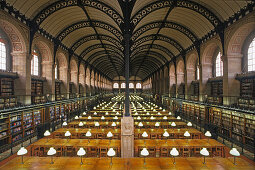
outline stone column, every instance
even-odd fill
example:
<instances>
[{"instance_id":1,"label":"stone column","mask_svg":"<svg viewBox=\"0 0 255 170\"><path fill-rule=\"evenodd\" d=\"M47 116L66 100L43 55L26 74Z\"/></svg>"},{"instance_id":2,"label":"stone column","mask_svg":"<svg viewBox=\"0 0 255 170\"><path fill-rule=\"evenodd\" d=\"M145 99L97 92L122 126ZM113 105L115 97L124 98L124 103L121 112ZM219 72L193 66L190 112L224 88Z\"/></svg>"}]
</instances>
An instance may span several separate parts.
<instances>
[{"instance_id":1,"label":"stone column","mask_svg":"<svg viewBox=\"0 0 255 170\"><path fill-rule=\"evenodd\" d=\"M14 81L14 92L18 97L18 102L27 105L31 104L31 55L27 54L29 53L21 52L15 52L11 53L13 60L13 71L18 73L19 78Z\"/></svg>"},{"instance_id":2,"label":"stone column","mask_svg":"<svg viewBox=\"0 0 255 170\"><path fill-rule=\"evenodd\" d=\"M43 93L46 94L52 94L49 99L50 101L54 101L55 99L55 69L56 65L54 64L53 66L52 62L48 61L43 61L42 64L42 77L45 77L47 81L43 82Z\"/></svg>"},{"instance_id":3,"label":"stone column","mask_svg":"<svg viewBox=\"0 0 255 170\"><path fill-rule=\"evenodd\" d=\"M212 77L212 64L210 63L206 63L202 64L199 68L200 68L200 72L199 87L199 93L200 95L199 100L202 101L203 101L203 97L205 94L209 94L209 96L211 92L210 91L210 87L207 87L207 82L210 77Z\"/></svg>"},{"instance_id":4,"label":"stone column","mask_svg":"<svg viewBox=\"0 0 255 170\"><path fill-rule=\"evenodd\" d=\"M124 116L121 120L121 157L124 158L129 158L134 157L134 121L133 117L128 117Z\"/></svg>"}]
</instances>

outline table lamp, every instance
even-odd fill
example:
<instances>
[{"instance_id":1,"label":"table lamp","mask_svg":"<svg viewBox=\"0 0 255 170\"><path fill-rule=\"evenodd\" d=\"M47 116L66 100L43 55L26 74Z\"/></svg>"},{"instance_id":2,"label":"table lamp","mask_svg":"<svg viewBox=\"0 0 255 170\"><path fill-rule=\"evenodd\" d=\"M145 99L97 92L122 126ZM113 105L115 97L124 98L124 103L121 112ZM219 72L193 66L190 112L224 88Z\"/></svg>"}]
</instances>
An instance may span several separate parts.
<instances>
[{"instance_id":1,"label":"table lamp","mask_svg":"<svg viewBox=\"0 0 255 170\"><path fill-rule=\"evenodd\" d=\"M159 112L156 114L161 115L161 113Z\"/></svg>"},{"instance_id":2,"label":"table lamp","mask_svg":"<svg viewBox=\"0 0 255 170\"><path fill-rule=\"evenodd\" d=\"M107 115L110 113L106 112L106 116Z\"/></svg>"},{"instance_id":3,"label":"table lamp","mask_svg":"<svg viewBox=\"0 0 255 170\"><path fill-rule=\"evenodd\" d=\"M145 138L149 137L148 136L147 132L145 130L142 134L142 136L144 139L144 144L146 144Z\"/></svg>"},{"instance_id":4,"label":"table lamp","mask_svg":"<svg viewBox=\"0 0 255 170\"><path fill-rule=\"evenodd\" d=\"M48 156L51 156L51 164L54 164L53 159L53 155L56 154L56 151L52 146L47 153Z\"/></svg>"},{"instance_id":5,"label":"table lamp","mask_svg":"<svg viewBox=\"0 0 255 170\"><path fill-rule=\"evenodd\" d=\"M62 126L64 127L68 125L67 122L63 122Z\"/></svg>"},{"instance_id":6,"label":"table lamp","mask_svg":"<svg viewBox=\"0 0 255 170\"><path fill-rule=\"evenodd\" d=\"M136 115L138 115L137 111L135 114Z\"/></svg>"},{"instance_id":7,"label":"table lamp","mask_svg":"<svg viewBox=\"0 0 255 170\"><path fill-rule=\"evenodd\" d=\"M143 148L141 152L141 154L144 158L144 165L146 165L145 158L145 157L149 155L149 153L147 149L145 148Z\"/></svg>"},{"instance_id":8,"label":"table lamp","mask_svg":"<svg viewBox=\"0 0 255 170\"><path fill-rule=\"evenodd\" d=\"M167 143L167 139L169 136L169 134L166 130L163 134L163 138L164 136L166 138L166 142L164 143Z\"/></svg>"},{"instance_id":9,"label":"table lamp","mask_svg":"<svg viewBox=\"0 0 255 170\"><path fill-rule=\"evenodd\" d=\"M166 120L167 120L167 116L164 116L163 119Z\"/></svg>"},{"instance_id":10,"label":"table lamp","mask_svg":"<svg viewBox=\"0 0 255 170\"><path fill-rule=\"evenodd\" d=\"M149 111L148 113L147 111L146 115L150 115Z\"/></svg>"},{"instance_id":11,"label":"table lamp","mask_svg":"<svg viewBox=\"0 0 255 170\"><path fill-rule=\"evenodd\" d=\"M179 156L179 153L177 149L176 148L172 148L170 152L170 155L173 156L174 160L173 164L176 164L175 159L176 156Z\"/></svg>"},{"instance_id":12,"label":"table lamp","mask_svg":"<svg viewBox=\"0 0 255 170\"><path fill-rule=\"evenodd\" d=\"M191 136L189 132L187 130L184 134L184 135L187 139L187 144L188 142L188 138Z\"/></svg>"},{"instance_id":13,"label":"table lamp","mask_svg":"<svg viewBox=\"0 0 255 170\"><path fill-rule=\"evenodd\" d=\"M84 125L83 122L79 122L79 127L82 127Z\"/></svg>"},{"instance_id":14,"label":"table lamp","mask_svg":"<svg viewBox=\"0 0 255 170\"><path fill-rule=\"evenodd\" d=\"M114 121L111 126L114 127L116 127L116 123Z\"/></svg>"},{"instance_id":15,"label":"table lamp","mask_svg":"<svg viewBox=\"0 0 255 170\"><path fill-rule=\"evenodd\" d=\"M81 166L83 164L82 157L86 154L86 150L85 152L84 148L80 148L77 152L77 156L80 156L81 158L81 164L80 162Z\"/></svg>"},{"instance_id":16,"label":"table lamp","mask_svg":"<svg viewBox=\"0 0 255 170\"><path fill-rule=\"evenodd\" d=\"M141 122L139 122L138 126L141 127L143 127L143 123Z\"/></svg>"},{"instance_id":17,"label":"table lamp","mask_svg":"<svg viewBox=\"0 0 255 170\"><path fill-rule=\"evenodd\" d=\"M17 153L18 156L21 156L21 164L24 164L23 157L26 153L27 155L27 149L23 147L21 147Z\"/></svg>"},{"instance_id":18,"label":"table lamp","mask_svg":"<svg viewBox=\"0 0 255 170\"><path fill-rule=\"evenodd\" d=\"M170 113L169 111L169 115L172 115L171 111Z\"/></svg>"},{"instance_id":19,"label":"table lamp","mask_svg":"<svg viewBox=\"0 0 255 170\"><path fill-rule=\"evenodd\" d=\"M96 109L96 107L93 107L93 109Z\"/></svg>"},{"instance_id":20,"label":"table lamp","mask_svg":"<svg viewBox=\"0 0 255 170\"><path fill-rule=\"evenodd\" d=\"M68 142L68 137L72 136L71 135L70 131L66 131L64 135L65 135L66 138L67 136L67 140Z\"/></svg>"},{"instance_id":21,"label":"table lamp","mask_svg":"<svg viewBox=\"0 0 255 170\"><path fill-rule=\"evenodd\" d=\"M139 116L138 115L137 120L141 120L141 117Z\"/></svg>"},{"instance_id":22,"label":"table lamp","mask_svg":"<svg viewBox=\"0 0 255 170\"><path fill-rule=\"evenodd\" d=\"M239 150L238 152L236 148L232 148L229 153L234 157L234 165L236 165L236 157L240 156Z\"/></svg>"},{"instance_id":23,"label":"table lamp","mask_svg":"<svg viewBox=\"0 0 255 170\"><path fill-rule=\"evenodd\" d=\"M189 121L187 124L188 127L191 127L192 125L191 121L190 123Z\"/></svg>"},{"instance_id":24,"label":"table lamp","mask_svg":"<svg viewBox=\"0 0 255 170\"><path fill-rule=\"evenodd\" d=\"M110 148L107 153L107 156L111 157L111 160L110 165L112 165L112 157L115 156L116 153L113 148Z\"/></svg>"},{"instance_id":25,"label":"table lamp","mask_svg":"<svg viewBox=\"0 0 255 170\"><path fill-rule=\"evenodd\" d=\"M78 120L80 118L77 116L75 116L75 120Z\"/></svg>"},{"instance_id":26,"label":"table lamp","mask_svg":"<svg viewBox=\"0 0 255 170\"><path fill-rule=\"evenodd\" d=\"M94 115L97 115L97 112L94 112Z\"/></svg>"},{"instance_id":27,"label":"table lamp","mask_svg":"<svg viewBox=\"0 0 255 170\"><path fill-rule=\"evenodd\" d=\"M102 115L101 120L105 120L105 117L103 116Z\"/></svg>"},{"instance_id":28,"label":"table lamp","mask_svg":"<svg viewBox=\"0 0 255 170\"><path fill-rule=\"evenodd\" d=\"M88 116L88 119L92 119L92 117L90 116Z\"/></svg>"},{"instance_id":29,"label":"table lamp","mask_svg":"<svg viewBox=\"0 0 255 170\"><path fill-rule=\"evenodd\" d=\"M211 136L212 136L210 132L211 131L206 131L205 136L208 137L208 143Z\"/></svg>"},{"instance_id":30,"label":"table lamp","mask_svg":"<svg viewBox=\"0 0 255 170\"><path fill-rule=\"evenodd\" d=\"M90 143L89 137L93 136L92 135L90 131L87 131L85 135L87 138L88 136L88 143Z\"/></svg>"},{"instance_id":31,"label":"table lamp","mask_svg":"<svg viewBox=\"0 0 255 170\"><path fill-rule=\"evenodd\" d=\"M116 115L113 119L117 120L118 118Z\"/></svg>"},{"instance_id":32,"label":"table lamp","mask_svg":"<svg viewBox=\"0 0 255 170\"><path fill-rule=\"evenodd\" d=\"M205 164L205 157L210 155L209 154L209 153L207 149L205 148L203 148L200 152L200 154L204 156L204 160L203 164Z\"/></svg>"},{"instance_id":33,"label":"table lamp","mask_svg":"<svg viewBox=\"0 0 255 170\"><path fill-rule=\"evenodd\" d=\"M86 115L86 112L83 112L83 115Z\"/></svg>"},{"instance_id":34,"label":"table lamp","mask_svg":"<svg viewBox=\"0 0 255 170\"><path fill-rule=\"evenodd\" d=\"M112 132L109 131L107 134L107 136L109 139L109 145L111 143L111 139L113 136Z\"/></svg>"},{"instance_id":35,"label":"table lamp","mask_svg":"<svg viewBox=\"0 0 255 170\"><path fill-rule=\"evenodd\" d=\"M152 120L156 119L152 116L149 118Z\"/></svg>"},{"instance_id":36,"label":"table lamp","mask_svg":"<svg viewBox=\"0 0 255 170\"><path fill-rule=\"evenodd\" d=\"M164 112L167 110L163 109L163 113Z\"/></svg>"},{"instance_id":37,"label":"table lamp","mask_svg":"<svg viewBox=\"0 0 255 170\"><path fill-rule=\"evenodd\" d=\"M48 136L50 136L52 134L48 131L50 130L46 130L44 134L44 135L47 139L47 143L48 141Z\"/></svg>"},{"instance_id":38,"label":"table lamp","mask_svg":"<svg viewBox=\"0 0 255 170\"><path fill-rule=\"evenodd\" d=\"M181 117L179 116L177 116L177 120L181 120Z\"/></svg>"}]
</instances>

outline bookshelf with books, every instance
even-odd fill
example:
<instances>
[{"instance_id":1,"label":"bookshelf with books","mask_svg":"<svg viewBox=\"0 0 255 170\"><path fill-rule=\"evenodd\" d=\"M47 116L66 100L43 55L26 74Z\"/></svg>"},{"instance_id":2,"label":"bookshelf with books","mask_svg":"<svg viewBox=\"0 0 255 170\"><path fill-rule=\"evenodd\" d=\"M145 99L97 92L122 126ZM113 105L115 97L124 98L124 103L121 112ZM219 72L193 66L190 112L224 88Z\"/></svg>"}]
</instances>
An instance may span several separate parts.
<instances>
[{"instance_id":1,"label":"bookshelf with books","mask_svg":"<svg viewBox=\"0 0 255 170\"><path fill-rule=\"evenodd\" d=\"M23 112L15 112L10 115L10 143L14 143L19 140L22 139L23 135L23 120L22 116Z\"/></svg>"},{"instance_id":2,"label":"bookshelf with books","mask_svg":"<svg viewBox=\"0 0 255 170\"><path fill-rule=\"evenodd\" d=\"M15 96L14 95L14 80L13 78L9 78L3 77L4 78L0 78L0 109L15 107L17 104L17 100Z\"/></svg>"},{"instance_id":3,"label":"bookshelf with books","mask_svg":"<svg viewBox=\"0 0 255 170\"><path fill-rule=\"evenodd\" d=\"M33 104L44 103L46 102L45 96L43 96L43 82L42 80L38 80L32 79L31 82L31 90L32 102Z\"/></svg>"},{"instance_id":4,"label":"bookshelf with books","mask_svg":"<svg viewBox=\"0 0 255 170\"><path fill-rule=\"evenodd\" d=\"M55 100L57 100L57 101L62 99L61 96L61 81L59 80L55 80Z\"/></svg>"},{"instance_id":5,"label":"bookshelf with books","mask_svg":"<svg viewBox=\"0 0 255 170\"><path fill-rule=\"evenodd\" d=\"M9 121L9 117L6 113L6 115L1 115L0 120L0 146L2 146L6 144L7 143L9 143L9 136L10 132Z\"/></svg>"}]
</instances>

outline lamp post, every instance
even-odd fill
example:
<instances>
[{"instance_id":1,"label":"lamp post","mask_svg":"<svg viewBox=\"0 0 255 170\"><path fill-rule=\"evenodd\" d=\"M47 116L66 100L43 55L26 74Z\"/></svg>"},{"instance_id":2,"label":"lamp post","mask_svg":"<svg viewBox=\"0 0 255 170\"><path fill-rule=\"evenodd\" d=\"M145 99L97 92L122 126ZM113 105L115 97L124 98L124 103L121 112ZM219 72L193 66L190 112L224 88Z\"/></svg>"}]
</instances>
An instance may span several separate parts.
<instances>
[{"instance_id":1,"label":"lamp post","mask_svg":"<svg viewBox=\"0 0 255 170\"><path fill-rule=\"evenodd\" d=\"M111 160L110 165L112 165L112 157L115 156L116 153L113 148L110 148L107 153L107 156L111 157Z\"/></svg>"},{"instance_id":2,"label":"lamp post","mask_svg":"<svg viewBox=\"0 0 255 170\"><path fill-rule=\"evenodd\" d=\"M191 136L189 132L187 130L184 134L184 135L187 139L187 144L188 142L188 138Z\"/></svg>"},{"instance_id":3,"label":"lamp post","mask_svg":"<svg viewBox=\"0 0 255 170\"><path fill-rule=\"evenodd\" d=\"M210 132L211 131L207 131L205 134L206 137L208 137L208 143L211 136L212 136Z\"/></svg>"},{"instance_id":4,"label":"lamp post","mask_svg":"<svg viewBox=\"0 0 255 170\"><path fill-rule=\"evenodd\" d=\"M21 156L21 164L24 164L23 157L26 153L27 155L27 149L23 147L21 147L17 153L18 156Z\"/></svg>"},{"instance_id":5,"label":"lamp post","mask_svg":"<svg viewBox=\"0 0 255 170\"><path fill-rule=\"evenodd\" d=\"M239 150L238 152L236 148L232 148L229 153L234 157L234 162L233 162L235 166L236 164L236 157L240 156Z\"/></svg>"},{"instance_id":6,"label":"lamp post","mask_svg":"<svg viewBox=\"0 0 255 170\"><path fill-rule=\"evenodd\" d=\"M163 134L163 135L166 139L166 142L164 143L167 143L167 139L169 136L169 134L166 130Z\"/></svg>"},{"instance_id":7,"label":"lamp post","mask_svg":"<svg viewBox=\"0 0 255 170\"><path fill-rule=\"evenodd\" d=\"M48 141L48 136L50 136L52 134L48 131L50 130L46 130L44 134L44 135L47 139L47 143Z\"/></svg>"},{"instance_id":8,"label":"lamp post","mask_svg":"<svg viewBox=\"0 0 255 170\"><path fill-rule=\"evenodd\" d=\"M203 148L200 152L200 154L204 156L204 160L203 164L207 163L205 161L205 157L210 155L209 154L209 153L207 149L205 148Z\"/></svg>"},{"instance_id":9,"label":"lamp post","mask_svg":"<svg viewBox=\"0 0 255 170\"><path fill-rule=\"evenodd\" d=\"M92 135L90 131L87 131L85 135L87 138L88 136L88 143L90 143L89 137L93 136Z\"/></svg>"},{"instance_id":10,"label":"lamp post","mask_svg":"<svg viewBox=\"0 0 255 170\"><path fill-rule=\"evenodd\" d=\"M81 164L80 162L81 166L83 164L82 157L86 154L86 150L85 152L84 148L80 148L77 152L77 155L81 157Z\"/></svg>"},{"instance_id":11,"label":"lamp post","mask_svg":"<svg viewBox=\"0 0 255 170\"><path fill-rule=\"evenodd\" d=\"M174 159L173 164L175 165L176 164L175 159L176 156L179 156L179 153L177 149L176 148L172 148L171 152L170 150L170 155L173 156Z\"/></svg>"},{"instance_id":12,"label":"lamp post","mask_svg":"<svg viewBox=\"0 0 255 170\"><path fill-rule=\"evenodd\" d=\"M54 164L53 159L53 155L56 154L56 151L52 146L47 153L48 156L51 156L51 164Z\"/></svg>"},{"instance_id":13,"label":"lamp post","mask_svg":"<svg viewBox=\"0 0 255 170\"><path fill-rule=\"evenodd\" d=\"M144 158L144 165L146 165L145 158L145 157L149 155L149 153L147 149L145 148L143 148L141 152L141 154Z\"/></svg>"},{"instance_id":14,"label":"lamp post","mask_svg":"<svg viewBox=\"0 0 255 170\"><path fill-rule=\"evenodd\" d=\"M65 133L65 137L67 137L67 142L68 140L68 139L71 135L70 131L66 131Z\"/></svg>"}]
</instances>

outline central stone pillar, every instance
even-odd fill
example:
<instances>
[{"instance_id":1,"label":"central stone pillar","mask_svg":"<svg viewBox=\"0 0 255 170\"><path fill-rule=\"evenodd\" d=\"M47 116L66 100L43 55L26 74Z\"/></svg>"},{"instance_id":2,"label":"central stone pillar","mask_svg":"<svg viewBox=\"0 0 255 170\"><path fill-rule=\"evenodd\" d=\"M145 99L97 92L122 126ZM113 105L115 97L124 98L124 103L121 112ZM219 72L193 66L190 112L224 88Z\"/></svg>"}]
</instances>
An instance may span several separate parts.
<instances>
[{"instance_id":1,"label":"central stone pillar","mask_svg":"<svg viewBox=\"0 0 255 170\"><path fill-rule=\"evenodd\" d=\"M129 158L134 157L134 121L133 117L129 116L131 117L123 117L121 120L121 157L124 158Z\"/></svg>"}]
</instances>

